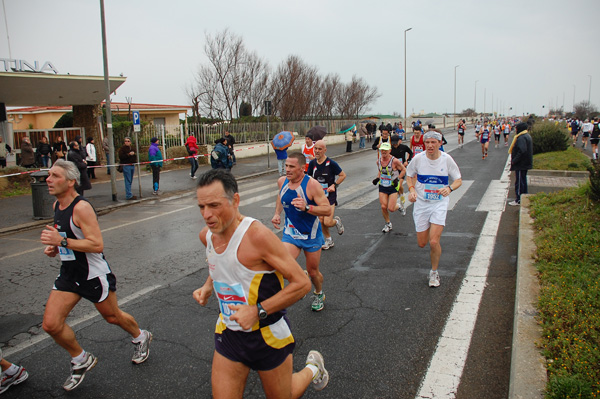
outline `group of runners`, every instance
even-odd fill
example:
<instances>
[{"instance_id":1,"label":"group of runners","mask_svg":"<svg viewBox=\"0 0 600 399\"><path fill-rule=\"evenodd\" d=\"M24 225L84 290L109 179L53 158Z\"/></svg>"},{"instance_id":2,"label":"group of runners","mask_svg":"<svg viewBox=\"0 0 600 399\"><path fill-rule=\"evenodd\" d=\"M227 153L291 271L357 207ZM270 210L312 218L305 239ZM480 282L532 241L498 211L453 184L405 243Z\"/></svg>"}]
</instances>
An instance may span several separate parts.
<instances>
[{"instance_id":1,"label":"group of runners","mask_svg":"<svg viewBox=\"0 0 600 399\"><path fill-rule=\"evenodd\" d=\"M583 121L575 118L567 120L567 127L571 135L572 141L572 146L575 147L580 132L581 132L582 148L587 148L588 141L590 143L594 161L599 159L598 152L598 144L600 140L600 135L599 118L597 117L592 119L586 119Z\"/></svg>"},{"instance_id":2,"label":"group of runners","mask_svg":"<svg viewBox=\"0 0 600 399\"><path fill-rule=\"evenodd\" d=\"M272 224L282 230L282 240L256 219L242 215L239 210L240 199L236 179L227 170L215 169L198 176L197 203L206 226L200 232L199 239L205 245L209 274L204 284L192 293L199 305L206 305L210 296L216 294L220 311L214 333L215 345L211 378L214 397L242 397L249 372L253 369L258 372L267 397L300 397L311 383L317 391L327 386L329 379L322 354L315 350L309 351L303 370L293 373L293 352L295 344L285 309L304 297L314 285L312 311L321 311L324 307L323 275L319 269L321 251L334 246L329 230L335 226L339 235L343 234L344 227L339 217L334 217L338 186L347 178L340 166L326 155L327 149L324 140L313 143L313 154L309 157L300 152L290 153L285 163L286 175L278 179L279 192ZM54 224L46 227L40 236L47 256L60 256L61 270L46 304L43 327L71 356L71 374L63 385L64 390L73 390L82 383L87 372L97 364L97 358L80 346L65 319L82 297L92 302L107 322L120 326L131 335L134 346L133 364L138 364L148 360L153 334L140 328L135 319L117 306L116 280L103 254L103 242L96 214L90 203L76 192L79 177L77 168L70 162L60 160L51 167L47 181L50 194L56 196ZM402 183L406 177L408 189L407 201L414 203L413 215L419 247L430 246L431 269L427 278L431 287L440 286L438 268L441 252L440 239L445 223L450 194L462 184L460 171L451 156L441 151L443 135L434 129L423 132L420 126L415 126L410 147L403 145L401 138L384 131L377 145L377 181L382 213L386 222L383 233L392 230L388 212L405 211ZM306 258L306 273L296 259L302 251Z\"/></svg>"},{"instance_id":3,"label":"group of runners","mask_svg":"<svg viewBox=\"0 0 600 399\"><path fill-rule=\"evenodd\" d=\"M509 147L508 139L510 134L513 129L515 122L507 119L495 120L491 121L484 121L478 120L475 124L475 133L477 140L481 143L482 159L486 159L488 155L489 145L493 135L495 148L499 148L501 141L501 135L503 136L504 146ZM459 138L460 136L461 124L463 127L463 131L462 136L464 137L465 126L463 120L459 126Z\"/></svg>"}]
</instances>

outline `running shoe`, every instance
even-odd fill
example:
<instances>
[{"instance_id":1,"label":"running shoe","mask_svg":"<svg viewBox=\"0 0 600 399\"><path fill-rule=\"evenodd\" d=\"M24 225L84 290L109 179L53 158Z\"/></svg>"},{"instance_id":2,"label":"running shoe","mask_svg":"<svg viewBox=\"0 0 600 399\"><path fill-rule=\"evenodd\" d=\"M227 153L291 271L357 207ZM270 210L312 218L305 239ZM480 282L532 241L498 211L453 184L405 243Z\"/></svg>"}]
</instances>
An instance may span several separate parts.
<instances>
[{"instance_id":1,"label":"running shoe","mask_svg":"<svg viewBox=\"0 0 600 399\"><path fill-rule=\"evenodd\" d=\"M322 250L327 250L333 247L334 247L334 243L332 239L331 238L327 238L326 237L325 242L322 246Z\"/></svg>"},{"instance_id":2,"label":"running shoe","mask_svg":"<svg viewBox=\"0 0 600 399\"><path fill-rule=\"evenodd\" d=\"M312 311L319 311L323 310L324 306L325 294L323 293L320 294L314 293L314 298L311 307Z\"/></svg>"},{"instance_id":3,"label":"running shoe","mask_svg":"<svg viewBox=\"0 0 600 399\"><path fill-rule=\"evenodd\" d=\"M312 382L314 385L315 390L319 391L323 389L327 386L329 379L329 372L325 369L323 356L316 350L311 350L307 356L306 365L312 365L318 368L318 372L313 378Z\"/></svg>"},{"instance_id":4,"label":"running shoe","mask_svg":"<svg viewBox=\"0 0 600 399\"><path fill-rule=\"evenodd\" d=\"M97 358L92 354L88 352L85 356L85 361L79 364L71 362L71 376L67 379L63 385L63 387L66 391L70 391L74 389L82 383L85 377L85 373L94 367L97 363Z\"/></svg>"},{"instance_id":5,"label":"running shoe","mask_svg":"<svg viewBox=\"0 0 600 399\"><path fill-rule=\"evenodd\" d=\"M520 202L518 202L515 200L512 201L508 203L511 206L520 206Z\"/></svg>"},{"instance_id":6,"label":"running shoe","mask_svg":"<svg viewBox=\"0 0 600 399\"><path fill-rule=\"evenodd\" d=\"M439 287L440 283L440 278L438 273L439 272L431 270L429 274L429 287Z\"/></svg>"},{"instance_id":7,"label":"running shoe","mask_svg":"<svg viewBox=\"0 0 600 399\"><path fill-rule=\"evenodd\" d=\"M392 224L393 223L389 222L385 224L382 230L383 233L387 233L391 231L392 229Z\"/></svg>"},{"instance_id":8,"label":"running shoe","mask_svg":"<svg viewBox=\"0 0 600 399\"><path fill-rule=\"evenodd\" d=\"M14 374L9 376L8 374L2 373L1 379L0 390L0 394L4 393L9 388L13 385L17 385L26 380L29 375L27 371L21 366L19 366L18 371Z\"/></svg>"},{"instance_id":9,"label":"running shoe","mask_svg":"<svg viewBox=\"0 0 600 399\"><path fill-rule=\"evenodd\" d=\"M399 210L400 210L402 215L404 216L406 215L405 200L403 195L399 195L397 202L399 206Z\"/></svg>"},{"instance_id":10,"label":"running shoe","mask_svg":"<svg viewBox=\"0 0 600 399\"><path fill-rule=\"evenodd\" d=\"M151 342L153 338L152 333L143 329L142 332L145 336L143 340L137 343L134 342L135 347L134 354L132 358L132 362L136 364L140 364L147 360L150 352L149 347Z\"/></svg>"},{"instance_id":11,"label":"running shoe","mask_svg":"<svg viewBox=\"0 0 600 399\"><path fill-rule=\"evenodd\" d=\"M153 191L153 195L158 195L158 191L154 190L156 191Z\"/></svg>"},{"instance_id":12,"label":"running shoe","mask_svg":"<svg viewBox=\"0 0 600 399\"><path fill-rule=\"evenodd\" d=\"M336 228L339 235L342 235L344 232L344 227L341 220L339 216L335 216L334 219L336 224Z\"/></svg>"}]
</instances>

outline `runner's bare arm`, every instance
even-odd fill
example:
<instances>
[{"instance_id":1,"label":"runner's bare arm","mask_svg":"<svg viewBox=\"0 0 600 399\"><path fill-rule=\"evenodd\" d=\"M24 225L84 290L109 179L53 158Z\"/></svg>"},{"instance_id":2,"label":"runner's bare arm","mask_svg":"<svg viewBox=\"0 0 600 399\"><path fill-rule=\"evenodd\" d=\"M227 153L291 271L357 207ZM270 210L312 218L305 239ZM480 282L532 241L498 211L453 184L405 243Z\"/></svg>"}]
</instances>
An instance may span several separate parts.
<instances>
[{"instance_id":1,"label":"runner's bare arm","mask_svg":"<svg viewBox=\"0 0 600 399\"><path fill-rule=\"evenodd\" d=\"M282 206L280 195L278 194L276 202L276 206L275 213L271 221L273 225L276 229L280 229L281 220L281 216L280 216L283 209L283 204ZM283 176L278 179L278 187L280 191L282 186L285 180L285 176Z\"/></svg>"},{"instance_id":2,"label":"runner's bare arm","mask_svg":"<svg viewBox=\"0 0 600 399\"><path fill-rule=\"evenodd\" d=\"M85 238L81 239L67 238L68 245L67 248L76 251L88 253L101 253L103 250L103 240L96 214L91 204L85 201L80 201L75 206L73 210L73 223L81 229ZM47 225L45 230L41 232L41 240L43 244L48 245L59 246L63 238L59 233L57 229L52 226Z\"/></svg>"},{"instance_id":3,"label":"runner's bare arm","mask_svg":"<svg viewBox=\"0 0 600 399\"><path fill-rule=\"evenodd\" d=\"M331 207L327 198L320 184L315 179L311 178L307 185L307 195L308 199L312 199L317 205L312 207L307 213L317 216L329 216L331 213Z\"/></svg>"},{"instance_id":4,"label":"runner's bare arm","mask_svg":"<svg viewBox=\"0 0 600 399\"><path fill-rule=\"evenodd\" d=\"M240 245L238 256L241 263L254 270L267 269L275 269L289 282L282 290L273 296L261 302L264 309L270 314L291 306L299 300L310 291L311 285L310 281L296 260L291 256L278 237L261 223L255 221L249 228ZM236 312L229 318L239 323L244 328L251 328L258 319L258 311L256 305L231 305L230 308Z\"/></svg>"},{"instance_id":5,"label":"runner's bare arm","mask_svg":"<svg viewBox=\"0 0 600 399\"><path fill-rule=\"evenodd\" d=\"M213 290L213 281L209 274L204 285L193 292L193 297L200 305L205 306L209 298L212 294ZM208 230L207 226L201 230L199 236L200 240L205 246L207 245L206 236Z\"/></svg>"}]
</instances>

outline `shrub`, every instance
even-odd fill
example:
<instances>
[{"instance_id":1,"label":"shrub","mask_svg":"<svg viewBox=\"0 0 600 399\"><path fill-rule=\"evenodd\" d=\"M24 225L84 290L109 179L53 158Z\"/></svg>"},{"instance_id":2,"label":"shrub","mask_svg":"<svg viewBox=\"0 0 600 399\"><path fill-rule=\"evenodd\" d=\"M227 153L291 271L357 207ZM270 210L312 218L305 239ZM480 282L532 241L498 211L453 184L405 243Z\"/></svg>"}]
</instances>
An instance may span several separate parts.
<instances>
[{"instance_id":1,"label":"shrub","mask_svg":"<svg viewBox=\"0 0 600 399\"><path fill-rule=\"evenodd\" d=\"M536 123L530 132L533 143L533 154L557 151L564 151L569 147L568 140L569 139L567 130L563 127L552 122L546 122L542 123Z\"/></svg>"},{"instance_id":2,"label":"shrub","mask_svg":"<svg viewBox=\"0 0 600 399\"><path fill-rule=\"evenodd\" d=\"M579 398L583 399L586 398L592 398L592 389L589 382L585 381L573 376L553 376L549 382L547 398L552 399Z\"/></svg>"},{"instance_id":3,"label":"shrub","mask_svg":"<svg viewBox=\"0 0 600 399\"><path fill-rule=\"evenodd\" d=\"M592 162L592 165L588 167L590 174L590 190L589 195L590 199L596 201L600 201L600 162Z\"/></svg>"}]
</instances>

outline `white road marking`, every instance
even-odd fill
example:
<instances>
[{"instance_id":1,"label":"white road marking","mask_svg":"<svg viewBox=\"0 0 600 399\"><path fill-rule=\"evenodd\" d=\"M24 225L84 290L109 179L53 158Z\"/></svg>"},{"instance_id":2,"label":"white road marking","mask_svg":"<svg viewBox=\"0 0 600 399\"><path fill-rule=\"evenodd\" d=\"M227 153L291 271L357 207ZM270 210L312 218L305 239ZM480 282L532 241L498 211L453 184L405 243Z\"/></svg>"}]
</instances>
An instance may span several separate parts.
<instances>
[{"instance_id":1,"label":"white road marking","mask_svg":"<svg viewBox=\"0 0 600 399\"><path fill-rule=\"evenodd\" d=\"M13 347L3 349L3 357L10 357L15 354L32 346L40 343L51 338L49 334L43 333L42 334L33 336L25 341ZM145 288L118 301L120 307L124 306L129 302L148 294L163 286L161 285L154 285ZM100 318L101 316L97 311L93 311L73 320L69 320L69 324L71 327L75 327L82 323L83 323L94 318ZM190 274L195 272L200 269L190 272Z\"/></svg>"},{"instance_id":2,"label":"white road marking","mask_svg":"<svg viewBox=\"0 0 600 399\"><path fill-rule=\"evenodd\" d=\"M489 210L476 247L467 270L460 289L446 323L416 398L455 398L462 375L473 333L482 296L485 288L491 257L493 253L497 234L509 187L506 166L500 181L492 181L486 192L497 194L489 198L483 197L478 208ZM503 184L506 195L498 194Z\"/></svg>"}]
</instances>

